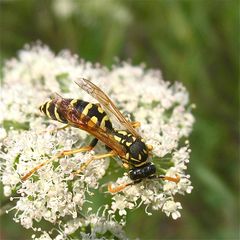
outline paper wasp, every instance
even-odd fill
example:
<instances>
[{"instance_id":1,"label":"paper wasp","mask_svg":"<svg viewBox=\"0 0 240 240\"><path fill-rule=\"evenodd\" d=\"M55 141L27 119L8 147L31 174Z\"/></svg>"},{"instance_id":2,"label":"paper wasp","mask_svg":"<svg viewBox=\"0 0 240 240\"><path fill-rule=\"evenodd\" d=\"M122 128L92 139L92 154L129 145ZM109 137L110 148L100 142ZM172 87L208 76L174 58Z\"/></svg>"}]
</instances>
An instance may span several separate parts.
<instances>
[{"instance_id":1,"label":"paper wasp","mask_svg":"<svg viewBox=\"0 0 240 240\"><path fill-rule=\"evenodd\" d=\"M77 153L89 151L93 149L99 140L105 144L109 152L92 156L87 162L83 164L79 170L74 173L77 174L83 171L92 161L109 157L117 156L121 159L123 167L129 170L129 176L132 182L123 184L113 189L109 184L108 189L112 194L122 190L126 187L140 182L144 179L156 179L161 178L165 180L172 181L177 183L180 179L178 176L176 178L160 175L156 175L156 168L154 164L149 161L149 155L153 148L151 145L147 145L142 137L137 132L135 128L140 126L140 122L129 122L118 109L107 95L97 86L88 80L82 78L75 82L79 87L96 99L99 103L95 104L78 99L69 99L63 98L59 95L56 95L53 99L46 102L40 106L40 111L51 119L67 124L64 128L68 126L79 128L91 134L94 138L89 146L82 147L78 149L65 150L46 160L35 167L24 176L22 178L23 181L27 179L35 172L47 163L59 158ZM114 115L123 128L120 131L114 128L108 114Z\"/></svg>"}]
</instances>

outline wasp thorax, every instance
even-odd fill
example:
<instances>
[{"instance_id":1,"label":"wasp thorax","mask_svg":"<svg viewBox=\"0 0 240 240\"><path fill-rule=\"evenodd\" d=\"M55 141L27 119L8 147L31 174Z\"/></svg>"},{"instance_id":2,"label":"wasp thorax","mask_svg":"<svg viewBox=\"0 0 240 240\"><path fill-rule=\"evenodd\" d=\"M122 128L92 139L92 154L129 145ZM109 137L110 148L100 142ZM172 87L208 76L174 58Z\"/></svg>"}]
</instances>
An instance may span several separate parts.
<instances>
[{"instance_id":1,"label":"wasp thorax","mask_svg":"<svg viewBox=\"0 0 240 240\"><path fill-rule=\"evenodd\" d=\"M142 139L137 139L129 146L129 150L130 160L139 160L141 162L145 162L147 160L148 156L148 150L146 145L143 141Z\"/></svg>"}]
</instances>

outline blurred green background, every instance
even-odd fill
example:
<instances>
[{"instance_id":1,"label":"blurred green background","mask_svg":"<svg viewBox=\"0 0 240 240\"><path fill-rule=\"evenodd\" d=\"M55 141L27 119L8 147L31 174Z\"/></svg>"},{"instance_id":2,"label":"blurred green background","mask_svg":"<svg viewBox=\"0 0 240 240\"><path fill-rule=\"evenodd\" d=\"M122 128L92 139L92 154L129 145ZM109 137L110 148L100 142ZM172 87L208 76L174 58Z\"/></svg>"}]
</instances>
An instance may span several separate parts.
<instances>
[{"instance_id":1,"label":"blurred green background","mask_svg":"<svg viewBox=\"0 0 240 240\"><path fill-rule=\"evenodd\" d=\"M174 221L159 212L149 217L144 213L144 209L128 214L128 220L127 233L130 238L153 239L239 239L239 205L236 199L239 195L238 128L239 95L238 91L239 63L239 1L227 0L205 0L188 1L158 0L152 1L88 0L72 1L64 0L54 1L46 0L38 1L30 0L22 1L0 1L1 64L5 59L16 55L17 51L22 48L24 44L40 40L56 52L65 49L69 49L74 53L79 54L81 58L109 66L113 63L116 56L121 60L132 59L133 64L146 63L147 67L161 69L164 79L172 81L179 80L186 86L190 93L191 102L196 103L197 107L194 113L196 120L191 138L192 157L188 168L192 178L194 189L191 195L179 198L183 206L182 219ZM14 223L10 216L1 216L1 239L7 240L20 239L30 239L31 234L18 225Z\"/></svg>"}]
</instances>

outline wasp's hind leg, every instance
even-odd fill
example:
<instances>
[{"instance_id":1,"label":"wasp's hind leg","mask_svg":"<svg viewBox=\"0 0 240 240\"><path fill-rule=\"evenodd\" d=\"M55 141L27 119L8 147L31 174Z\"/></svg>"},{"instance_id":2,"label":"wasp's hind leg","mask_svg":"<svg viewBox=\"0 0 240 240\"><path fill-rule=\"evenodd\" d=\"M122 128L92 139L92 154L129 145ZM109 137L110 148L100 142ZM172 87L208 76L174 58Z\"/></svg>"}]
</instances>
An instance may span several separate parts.
<instances>
[{"instance_id":1,"label":"wasp's hind leg","mask_svg":"<svg viewBox=\"0 0 240 240\"><path fill-rule=\"evenodd\" d=\"M65 150L63 151L58 153L49 159L46 160L39 164L22 177L21 180L24 181L26 180L34 173L39 169L45 165L53 161L63 157L78 153L83 152L91 151L96 145L98 141L98 139L94 138L88 146L85 146L77 149Z\"/></svg>"}]
</instances>

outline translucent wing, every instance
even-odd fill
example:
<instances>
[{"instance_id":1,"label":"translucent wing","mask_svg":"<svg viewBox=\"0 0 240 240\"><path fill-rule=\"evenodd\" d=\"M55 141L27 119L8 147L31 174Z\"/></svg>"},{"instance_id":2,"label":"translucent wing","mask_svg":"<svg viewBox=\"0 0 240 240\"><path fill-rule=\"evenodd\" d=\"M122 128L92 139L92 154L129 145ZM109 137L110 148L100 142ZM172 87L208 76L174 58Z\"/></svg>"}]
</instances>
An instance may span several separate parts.
<instances>
[{"instance_id":1,"label":"translucent wing","mask_svg":"<svg viewBox=\"0 0 240 240\"><path fill-rule=\"evenodd\" d=\"M106 129L106 130L103 129L91 120L88 116L83 114L77 110L71 105L68 104L70 103L59 95L55 95L55 96L54 100L56 105L57 105L59 110L67 120L69 124L73 126L81 129L89 133L94 136L101 141L106 145L117 153L120 157L124 157L126 153L126 149L120 144L115 140L110 130Z\"/></svg>"},{"instance_id":2,"label":"translucent wing","mask_svg":"<svg viewBox=\"0 0 240 240\"><path fill-rule=\"evenodd\" d=\"M139 135L132 126L123 115L119 110L114 104L108 96L98 87L94 84L88 80L83 78L81 78L76 81L76 84L97 100L98 100L101 105L107 110L110 112L117 118L121 125L122 125L132 134L136 137L139 137Z\"/></svg>"}]
</instances>

